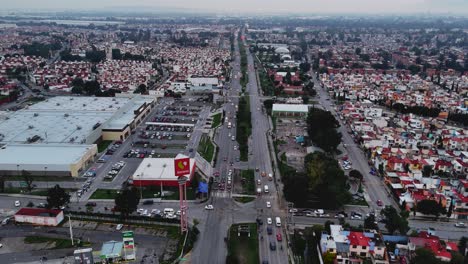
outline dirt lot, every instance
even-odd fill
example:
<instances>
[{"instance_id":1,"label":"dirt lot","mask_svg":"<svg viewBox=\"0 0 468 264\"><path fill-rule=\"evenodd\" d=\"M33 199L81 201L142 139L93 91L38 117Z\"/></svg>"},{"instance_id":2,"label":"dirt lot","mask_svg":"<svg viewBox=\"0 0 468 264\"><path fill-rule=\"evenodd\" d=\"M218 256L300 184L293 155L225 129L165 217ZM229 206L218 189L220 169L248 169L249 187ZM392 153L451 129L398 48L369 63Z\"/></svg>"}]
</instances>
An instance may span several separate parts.
<instances>
[{"instance_id":1,"label":"dirt lot","mask_svg":"<svg viewBox=\"0 0 468 264\"><path fill-rule=\"evenodd\" d=\"M292 119L278 119L276 127L276 137L278 145L278 158L285 154L288 165L293 166L296 170L301 171L303 170L304 158L306 154L306 148L303 147L295 141L295 137L299 135L307 135L306 127L304 121L296 119Z\"/></svg>"}]
</instances>

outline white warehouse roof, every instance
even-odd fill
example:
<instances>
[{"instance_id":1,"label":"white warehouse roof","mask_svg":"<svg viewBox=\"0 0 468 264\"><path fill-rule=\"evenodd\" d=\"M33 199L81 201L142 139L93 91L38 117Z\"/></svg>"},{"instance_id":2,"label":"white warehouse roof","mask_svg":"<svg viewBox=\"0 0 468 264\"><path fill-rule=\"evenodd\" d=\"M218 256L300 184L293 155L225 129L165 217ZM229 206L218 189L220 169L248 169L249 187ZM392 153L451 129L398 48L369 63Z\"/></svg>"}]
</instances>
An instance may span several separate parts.
<instances>
[{"instance_id":1,"label":"white warehouse roof","mask_svg":"<svg viewBox=\"0 0 468 264\"><path fill-rule=\"evenodd\" d=\"M133 180L151 180L176 181L179 179L175 175L174 158L144 158L139 166L133 175ZM195 160L196 159L190 158L190 167L194 170Z\"/></svg>"},{"instance_id":2,"label":"white warehouse roof","mask_svg":"<svg viewBox=\"0 0 468 264\"><path fill-rule=\"evenodd\" d=\"M44 167L47 167L47 171L66 171L70 170L70 165L78 163L83 158L87 156L87 154L95 148L97 149L96 145L57 144L9 144L1 147L0 150L0 168L3 170L8 170L13 171L18 170L37 171L44 170Z\"/></svg>"},{"instance_id":3,"label":"white warehouse roof","mask_svg":"<svg viewBox=\"0 0 468 264\"><path fill-rule=\"evenodd\" d=\"M308 113L309 109L309 106L304 104L273 104L272 112L289 112L304 113Z\"/></svg>"}]
</instances>

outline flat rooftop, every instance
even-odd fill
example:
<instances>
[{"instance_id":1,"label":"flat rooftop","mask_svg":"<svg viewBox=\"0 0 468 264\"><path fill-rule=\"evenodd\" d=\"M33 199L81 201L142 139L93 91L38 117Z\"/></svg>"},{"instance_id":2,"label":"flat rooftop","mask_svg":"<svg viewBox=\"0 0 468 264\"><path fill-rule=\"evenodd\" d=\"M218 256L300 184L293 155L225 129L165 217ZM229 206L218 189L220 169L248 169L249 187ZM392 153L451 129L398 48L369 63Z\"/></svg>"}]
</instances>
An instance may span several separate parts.
<instances>
[{"instance_id":1,"label":"flat rooftop","mask_svg":"<svg viewBox=\"0 0 468 264\"><path fill-rule=\"evenodd\" d=\"M132 122L135 116L134 112L140 108L143 104L153 102L153 98L141 96L136 96L132 98L126 97L72 97L60 96L53 97L15 112L3 112L0 121L0 142L7 143L31 143L27 141L38 135L39 139L33 142L50 143L85 144L93 143L97 135L87 138L92 134L99 123L103 128L112 129L122 129L127 125Z\"/></svg>"},{"instance_id":2,"label":"flat rooftop","mask_svg":"<svg viewBox=\"0 0 468 264\"><path fill-rule=\"evenodd\" d=\"M133 180L162 180L166 181L170 180L177 181L178 177L175 176L174 158L144 158L143 160L133 175ZM195 163L195 159L190 158L190 167L194 170Z\"/></svg>"},{"instance_id":3,"label":"flat rooftop","mask_svg":"<svg viewBox=\"0 0 468 264\"><path fill-rule=\"evenodd\" d=\"M39 167L47 167L47 171L68 171L70 168L70 164L73 164L79 161L87 152L96 147L95 145L82 145L60 144L8 144L0 147L0 167L3 170L35 170Z\"/></svg>"},{"instance_id":4,"label":"flat rooftop","mask_svg":"<svg viewBox=\"0 0 468 264\"><path fill-rule=\"evenodd\" d=\"M4 120L0 120L0 133L4 135L2 140L0 136L0 142L11 143L28 143L28 138L32 138L37 135L41 138L35 142L50 143L62 143L81 144L86 143L87 136L94 130L93 127L98 123L102 124L107 121L112 115L112 113L107 112L93 112L65 111L61 112L55 111L24 111L20 110L10 115L8 119Z\"/></svg>"},{"instance_id":5,"label":"flat rooftop","mask_svg":"<svg viewBox=\"0 0 468 264\"><path fill-rule=\"evenodd\" d=\"M44 101L35 104L30 106L26 111L57 111L61 112L68 111L91 112L107 112L114 113L117 109L125 104L130 101L130 98L120 97L98 97L64 96L58 96L49 98Z\"/></svg>"},{"instance_id":6,"label":"flat rooftop","mask_svg":"<svg viewBox=\"0 0 468 264\"><path fill-rule=\"evenodd\" d=\"M280 112L299 112L308 113L309 109L309 106L304 104L273 104L273 106L272 111L275 112L275 111Z\"/></svg>"}]
</instances>

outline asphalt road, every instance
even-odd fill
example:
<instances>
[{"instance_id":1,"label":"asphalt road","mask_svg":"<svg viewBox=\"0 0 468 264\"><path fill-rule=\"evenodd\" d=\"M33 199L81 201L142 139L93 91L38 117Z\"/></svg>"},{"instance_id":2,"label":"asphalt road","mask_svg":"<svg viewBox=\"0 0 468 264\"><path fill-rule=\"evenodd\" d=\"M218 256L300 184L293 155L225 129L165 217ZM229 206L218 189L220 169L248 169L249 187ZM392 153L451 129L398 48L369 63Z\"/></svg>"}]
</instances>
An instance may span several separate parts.
<instances>
[{"instance_id":1,"label":"asphalt road","mask_svg":"<svg viewBox=\"0 0 468 264\"><path fill-rule=\"evenodd\" d=\"M10 238L21 238L27 236L42 236L58 238L69 239L69 229L66 227L51 227L17 226L11 224L0 227L0 236L4 247L0 249L1 263L14 263L34 261L38 261L40 257L44 256L50 259L59 259L73 254L74 248L60 249L43 250L25 251L20 248L15 248L20 245L10 245L5 242ZM161 255L167 245L168 238L154 236L150 234L141 234L137 231L134 236L137 247L137 257L138 261L133 263L152 263L151 258L157 260ZM77 228L73 229L74 238L91 242L94 249L99 249L103 242L114 240L121 240L122 235L120 232L116 232L111 225L108 230L88 230ZM141 261L144 255L151 256L145 261ZM14 252L8 252L9 246L13 247Z\"/></svg>"},{"instance_id":2,"label":"asphalt road","mask_svg":"<svg viewBox=\"0 0 468 264\"><path fill-rule=\"evenodd\" d=\"M270 192L261 194L253 203L242 205L235 202L230 198L232 194L231 190L216 191L209 203L213 205L215 209L207 213L206 221L199 226L201 233L199 241L195 245L192 255L192 263L224 263L227 255L227 249L223 238L227 236L229 226L236 223L254 222L256 218L261 218L266 225L260 226L260 235L265 238L259 241L260 260L266 260L270 263L288 263L287 249L286 242L282 242L284 250L280 250L280 242L276 242L276 233L284 234L283 227L275 228L274 235L268 236L266 232L266 226L267 218L281 217L284 221L283 213L279 205L279 197L276 184L265 177L260 177L260 172L273 173L266 135L270 128L267 115L263 110L257 82L257 78L252 55L246 48L247 55L249 80L246 89L247 95L249 96L252 125L252 134L249 140L249 158L246 166L246 162L236 162L235 158L239 157L239 151L233 149L237 142L231 140L231 136L235 136L235 107L238 102L238 94L242 90L239 82L240 74L240 56L236 36L235 51L230 89L227 93L223 108L233 126L230 130L226 123L218 129L215 140L220 149L214 171L220 172L220 179L227 181L227 174L230 168L245 169L259 169L255 174L256 179L260 179L262 190L266 184ZM269 250L269 242L274 240L277 244L277 251ZM271 202L273 208L266 208L266 200ZM233 167L229 166L232 161Z\"/></svg>"},{"instance_id":3,"label":"asphalt road","mask_svg":"<svg viewBox=\"0 0 468 264\"><path fill-rule=\"evenodd\" d=\"M370 168L366 156L359 146L355 143L351 135L347 131L346 126L337 115L329 95L327 91L323 88L321 88L320 83L316 78L315 73L311 72L311 74L315 83L314 87L317 92L317 97L313 99L317 100L324 110L331 111L340 123L339 131L342 135L342 143L346 145L346 150L349 159L352 163L352 168L361 172L364 176L364 185L366 192L368 195L368 202L371 210L379 210L383 208L377 205L377 201L381 200L384 206L387 205L392 205L397 208L399 207L390 196L383 183L382 179L369 173L371 169Z\"/></svg>"},{"instance_id":4,"label":"asphalt road","mask_svg":"<svg viewBox=\"0 0 468 264\"><path fill-rule=\"evenodd\" d=\"M200 231L200 236L198 241L195 245L191 258L193 263L208 264L224 263L227 255L227 248L224 239L227 235L229 227L239 219L243 222L250 221L253 217L243 216L248 210L242 206L232 201L230 189L225 188L225 190L218 190L213 192L208 204L213 204L214 210L210 211L206 210L206 218L198 227ZM235 119L236 106L238 103L237 95L240 90L240 86L238 77L240 69L240 59L236 45L236 55L234 58L231 82L229 86L229 90L225 91L224 103L222 108L229 120L216 130L215 141L219 148L219 152L217 156L216 165L213 171L220 172L219 181L224 180L226 187L227 183L228 171L237 167L237 163L230 166L231 162L235 163L236 157L239 157L239 150L234 151L234 146L238 146L237 141L233 141L231 137L236 136ZM190 209L189 215L192 219L193 210ZM228 129L228 122L231 122L232 127Z\"/></svg>"}]
</instances>

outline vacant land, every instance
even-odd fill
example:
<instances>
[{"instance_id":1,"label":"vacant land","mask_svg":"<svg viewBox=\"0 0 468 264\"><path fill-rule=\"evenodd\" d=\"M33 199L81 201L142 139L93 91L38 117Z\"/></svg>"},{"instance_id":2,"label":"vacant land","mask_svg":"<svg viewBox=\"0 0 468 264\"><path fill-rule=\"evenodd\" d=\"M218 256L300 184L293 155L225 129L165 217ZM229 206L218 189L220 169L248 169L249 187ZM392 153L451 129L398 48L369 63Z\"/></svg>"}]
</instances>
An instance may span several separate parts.
<instances>
[{"instance_id":1,"label":"vacant land","mask_svg":"<svg viewBox=\"0 0 468 264\"><path fill-rule=\"evenodd\" d=\"M252 264L256 264L259 263L259 255L258 240L257 225L254 223L247 224L241 224L244 226L249 226L250 230L250 237L248 237L247 233L241 233L241 236L238 236L238 229L239 225L232 225L229 231L228 254L226 263Z\"/></svg>"}]
</instances>

